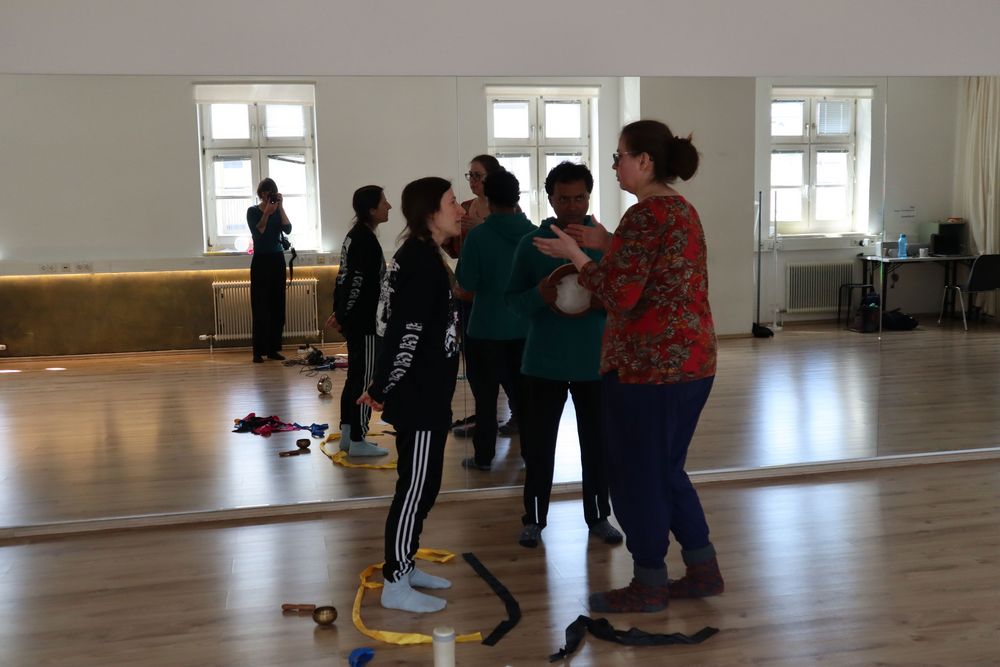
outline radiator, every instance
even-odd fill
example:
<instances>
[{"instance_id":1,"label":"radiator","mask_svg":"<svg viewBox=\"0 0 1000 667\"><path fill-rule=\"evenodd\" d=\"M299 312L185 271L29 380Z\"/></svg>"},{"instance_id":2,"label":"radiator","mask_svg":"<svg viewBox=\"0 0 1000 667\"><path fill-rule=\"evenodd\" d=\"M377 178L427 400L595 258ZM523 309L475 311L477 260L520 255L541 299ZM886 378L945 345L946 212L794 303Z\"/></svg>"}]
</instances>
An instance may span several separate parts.
<instances>
[{"instance_id":1,"label":"radiator","mask_svg":"<svg viewBox=\"0 0 1000 667\"><path fill-rule=\"evenodd\" d=\"M252 333L252 320L249 281L212 282L214 298L215 322L215 341L239 340L250 340ZM318 338L320 333L318 327L317 278L307 278L286 282L286 319L283 334L284 338Z\"/></svg>"},{"instance_id":2,"label":"radiator","mask_svg":"<svg viewBox=\"0 0 1000 667\"><path fill-rule=\"evenodd\" d=\"M806 313L836 310L837 305L838 291L841 284L854 282L854 269L856 262L829 263L786 264L785 293L786 313Z\"/></svg>"}]
</instances>

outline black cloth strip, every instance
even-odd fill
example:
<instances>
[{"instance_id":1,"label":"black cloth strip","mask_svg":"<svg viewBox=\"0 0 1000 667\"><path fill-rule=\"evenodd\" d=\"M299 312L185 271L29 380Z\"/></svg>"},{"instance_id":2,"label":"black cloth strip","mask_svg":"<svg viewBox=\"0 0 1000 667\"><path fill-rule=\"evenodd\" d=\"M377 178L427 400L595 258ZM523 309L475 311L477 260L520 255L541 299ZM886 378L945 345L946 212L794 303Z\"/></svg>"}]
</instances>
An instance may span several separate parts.
<instances>
[{"instance_id":1,"label":"black cloth strip","mask_svg":"<svg viewBox=\"0 0 1000 667\"><path fill-rule=\"evenodd\" d=\"M566 628L566 647L549 657L549 662L556 662L565 658L577 650L587 631L600 639L630 646L649 646L675 644L698 644L720 631L716 628L704 627L692 636L680 633L664 634L650 633L633 627L626 631L615 629L606 618L595 619L581 615Z\"/></svg>"},{"instance_id":2,"label":"black cloth strip","mask_svg":"<svg viewBox=\"0 0 1000 667\"><path fill-rule=\"evenodd\" d=\"M481 578L485 580L490 587L505 604L508 618L497 625L495 629L481 642L485 645L493 646L521 620L521 610L519 604L510 592L481 562L472 552L462 553L464 559Z\"/></svg>"}]
</instances>

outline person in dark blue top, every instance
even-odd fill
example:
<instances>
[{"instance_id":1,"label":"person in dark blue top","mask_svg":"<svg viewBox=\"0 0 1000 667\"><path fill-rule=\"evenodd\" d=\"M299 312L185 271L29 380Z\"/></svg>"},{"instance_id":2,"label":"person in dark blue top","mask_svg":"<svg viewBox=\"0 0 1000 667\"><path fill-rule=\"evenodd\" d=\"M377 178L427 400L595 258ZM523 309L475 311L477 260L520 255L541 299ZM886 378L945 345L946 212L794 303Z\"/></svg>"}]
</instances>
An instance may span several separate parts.
<instances>
[{"instance_id":1,"label":"person in dark blue top","mask_svg":"<svg viewBox=\"0 0 1000 667\"><path fill-rule=\"evenodd\" d=\"M253 253L250 271L251 293L253 362L262 363L265 356L270 359L285 360L280 352L285 318L285 262L281 234L291 232L292 226L283 207L283 198L274 180L265 177L258 186L257 193L260 203L247 209L247 222L253 239Z\"/></svg>"}]
</instances>

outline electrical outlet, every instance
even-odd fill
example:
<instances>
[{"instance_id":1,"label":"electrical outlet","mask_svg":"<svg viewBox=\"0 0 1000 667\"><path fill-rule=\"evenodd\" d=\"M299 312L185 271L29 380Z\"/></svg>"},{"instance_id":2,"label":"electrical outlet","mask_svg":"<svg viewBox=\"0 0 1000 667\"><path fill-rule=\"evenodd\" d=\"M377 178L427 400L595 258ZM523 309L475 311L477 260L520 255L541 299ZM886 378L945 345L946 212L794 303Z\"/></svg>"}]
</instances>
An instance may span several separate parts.
<instances>
[{"instance_id":1,"label":"electrical outlet","mask_svg":"<svg viewBox=\"0 0 1000 667\"><path fill-rule=\"evenodd\" d=\"M75 271L79 273L93 273L93 268L90 262L83 261L79 261L75 263Z\"/></svg>"},{"instance_id":2,"label":"electrical outlet","mask_svg":"<svg viewBox=\"0 0 1000 667\"><path fill-rule=\"evenodd\" d=\"M5 351L7 350L7 346L4 344L0 344L0 351Z\"/></svg>"},{"instance_id":3,"label":"electrical outlet","mask_svg":"<svg viewBox=\"0 0 1000 667\"><path fill-rule=\"evenodd\" d=\"M55 265L51 264L42 264L39 268L41 273L55 273L56 269Z\"/></svg>"},{"instance_id":4,"label":"electrical outlet","mask_svg":"<svg viewBox=\"0 0 1000 667\"><path fill-rule=\"evenodd\" d=\"M68 273L72 272L72 264L68 263L62 263L59 268L59 272L64 273Z\"/></svg>"}]
</instances>

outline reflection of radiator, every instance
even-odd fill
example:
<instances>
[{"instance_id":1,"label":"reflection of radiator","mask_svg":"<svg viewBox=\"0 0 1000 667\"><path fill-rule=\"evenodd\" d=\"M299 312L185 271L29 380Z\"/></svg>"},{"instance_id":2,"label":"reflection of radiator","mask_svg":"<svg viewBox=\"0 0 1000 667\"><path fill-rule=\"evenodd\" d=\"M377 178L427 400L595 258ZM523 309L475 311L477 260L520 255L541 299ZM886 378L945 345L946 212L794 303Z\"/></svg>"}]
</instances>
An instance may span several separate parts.
<instances>
[{"instance_id":1,"label":"reflection of radiator","mask_svg":"<svg viewBox=\"0 0 1000 667\"><path fill-rule=\"evenodd\" d=\"M836 310L837 305L838 291L841 284L854 282L854 267L856 262L787 264L785 277L786 309L787 313L804 313Z\"/></svg>"},{"instance_id":2,"label":"reflection of radiator","mask_svg":"<svg viewBox=\"0 0 1000 667\"><path fill-rule=\"evenodd\" d=\"M219 341L251 339L252 323L249 281L212 282L214 298L215 318L215 340ZM317 278L297 279L286 283L286 320L284 330L284 338L319 337L317 301Z\"/></svg>"}]
</instances>

